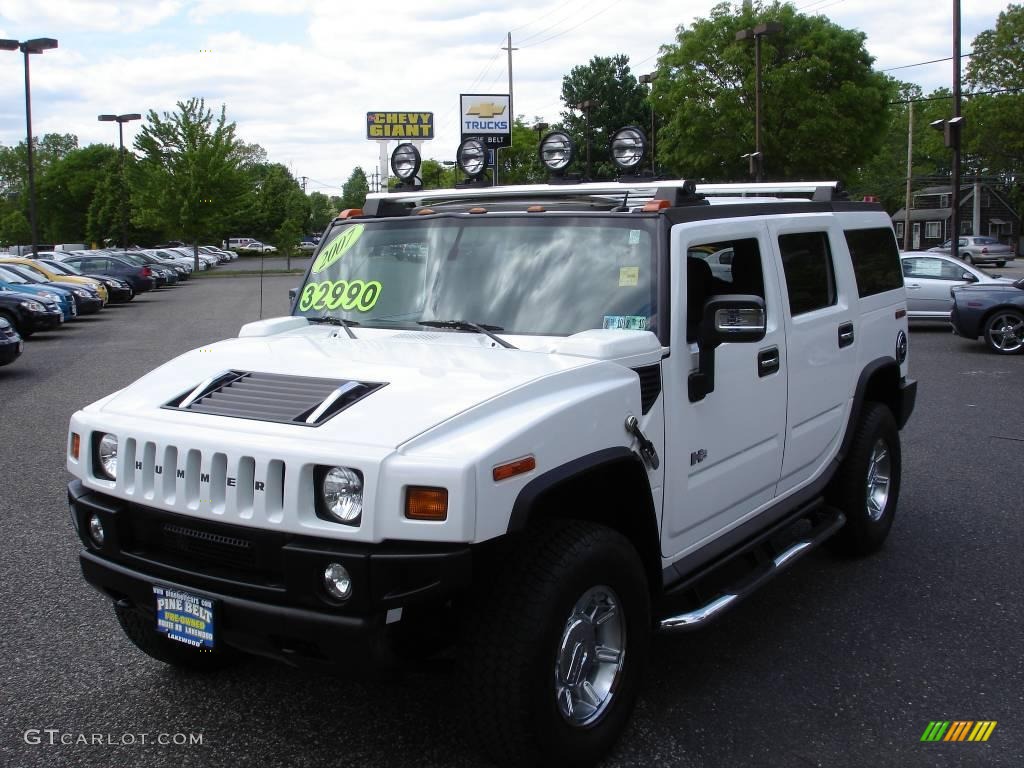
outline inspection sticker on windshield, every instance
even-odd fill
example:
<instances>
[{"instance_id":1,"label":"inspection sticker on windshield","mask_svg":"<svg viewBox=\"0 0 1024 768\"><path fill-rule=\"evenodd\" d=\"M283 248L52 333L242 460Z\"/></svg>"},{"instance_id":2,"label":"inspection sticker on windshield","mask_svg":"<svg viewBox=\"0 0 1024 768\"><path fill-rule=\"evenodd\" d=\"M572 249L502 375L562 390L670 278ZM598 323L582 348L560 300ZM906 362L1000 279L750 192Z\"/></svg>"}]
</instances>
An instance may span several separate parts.
<instances>
[{"instance_id":1,"label":"inspection sticker on windshield","mask_svg":"<svg viewBox=\"0 0 1024 768\"><path fill-rule=\"evenodd\" d=\"M635 267L620 267L619 272L619 279L618 283L619 287L632 287L638 285L639 273L639 267L633 266Z\"/></svg>"},{"instance_id":2,"label":"inspection sticker on windshield","mask_svg":"<svg viewBox=\"0 0 1024 768\"><path fill-rule=\"evenodd\" d=\"M647 330L648 318L644 316L604 316L602 329Z\"/></svg>"},{"instance_id":3,"label":"inspection sticker on windshield","mask_svg":"<svg viewBox=\"0 0 1024 768\"><path fill-rule=\"evenodd\" d=\"M194 647L208 650L214 648L214 604L212 600L178 590L153 585L153 590L156 600L157 631L171 639Z\"/></svg>"},{"instance_id":4,"label":"inspection sticker on windshield","mask_svg":"<svg viewBox=\"0 0 1024 768\"><path fill-rule=\"evenodd\" d=\"M633 229L629 231L629 236L628 243L631 245L636 245L640 243L640 239L642 230Z\"/></svg>"},{"instance_id":5,"label":"inspection sticker on windshield","mask_svg":"<svg viewBox=\"0 0 1024 768\"><path fill-rule=\"evenodd\" d=\"M360 238L364 230L364 224L354 224L344 231L319 254L312 268L312 272L316 274L325 270L341 258Z\"/></svg>"}]
</instances>

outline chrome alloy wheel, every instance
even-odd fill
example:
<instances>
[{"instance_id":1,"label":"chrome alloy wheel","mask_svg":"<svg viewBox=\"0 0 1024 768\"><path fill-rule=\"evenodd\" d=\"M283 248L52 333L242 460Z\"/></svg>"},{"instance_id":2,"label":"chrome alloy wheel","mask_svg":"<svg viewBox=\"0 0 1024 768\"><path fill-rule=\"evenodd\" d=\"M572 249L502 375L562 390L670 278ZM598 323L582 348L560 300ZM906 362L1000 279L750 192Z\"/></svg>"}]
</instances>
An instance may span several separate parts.
<instances>
[{"instance_id":1,"label":"chrome alloy wheel","mask_svg":"<svg viewBox=\"0 0 1024 768\"><path fill-rule=\"evenodd\" d=\"M1005 313L997 315L989 323L989 334L993 345L1003 352L1017 352L1024 344L1024 321L1016 314Z\"/></svg>"},{"instance_id":2,"label":"chrome alloy wheel","mask_svg":"<svg viewBox=\"0 0 1024 768\"><path fill-rule=\"evenodd\" d=\"M612 589L603 585L590 588L578 599L566 621L558 649L555 667L555 689L558 708L563 718L573 726L586 726L600 718L610 705L621 677L626 648L626 624L620 599Z\"/></svg>"},{"instance_id":3,"label":"chrome alloy wheel","mask_svg":"<svg viewBox=\"0 0 1024 768\"><path fill-rule=\"evenodd\" d=\"M866 484L867 488L867 513L871 520L877 522L883 516L889 499L891 468L891 461L888 448L884 440L879 438L874 445L869 462Z\"/></svg>"}]
</instances>

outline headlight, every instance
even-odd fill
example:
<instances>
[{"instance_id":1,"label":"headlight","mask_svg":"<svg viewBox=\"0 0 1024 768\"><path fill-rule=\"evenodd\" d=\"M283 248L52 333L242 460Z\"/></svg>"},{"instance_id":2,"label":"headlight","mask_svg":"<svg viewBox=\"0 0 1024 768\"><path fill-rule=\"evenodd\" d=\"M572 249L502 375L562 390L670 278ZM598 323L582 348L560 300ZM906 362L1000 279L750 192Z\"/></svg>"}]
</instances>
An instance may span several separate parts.
<instances>
[{"instance_id":1,"label":"headlight","mask_svg":"<svg viewBox=\"0 0 1024 768\"><path fill-rule=\"evenodd\" d=\"M362 475L356 470L345 467L334 467L328 471L324 477L321 490L323 502L326 510L332 517L343 523L354 525L358 523L361 516L363 497L363 486Z\"/></svg>"},{"instance_id":2,"label":"headlight","mask_svg":"<svg viewBox=\"0 0 1024 768\"><path fill-rule=\"evenodd\" d=\"M82 298L90 298L91 295L90 292L85 289L80 288L72 289L73 293L78 296Z\"/></svg>"},{"instance_id":3,"label":"headlight","mask_svg":"<svg viewBox=\"0 0 1024 768\"><path fill-rule=\"evenodd\" d=\"M44 311L44 306L40 302L28 300L20 301L19 305L29 311L34 312L40 312Z\"/></svg>"},{"instance_id":4,"label":"headlight","mask_svg":"<svg viewBox=\"0 0 1024 768\"><path fill-rule=\"evenodd\" d=\"M116 480L117 474L117 466L118 444L116 436L109 434L104 434L98 442L97 451L98 467L108 480Z\"/></svg>"},{"instance_id":5,"label":"headlight","mask_svg":"<svg viewBox=\"0 0 1024 768\"><path fill-rule=\"evenodd\" d=\"M52 301L58 301L58 295L50 292L44 292L39 294L39 295L48 299Z\"/></svg>"}]
</instances>

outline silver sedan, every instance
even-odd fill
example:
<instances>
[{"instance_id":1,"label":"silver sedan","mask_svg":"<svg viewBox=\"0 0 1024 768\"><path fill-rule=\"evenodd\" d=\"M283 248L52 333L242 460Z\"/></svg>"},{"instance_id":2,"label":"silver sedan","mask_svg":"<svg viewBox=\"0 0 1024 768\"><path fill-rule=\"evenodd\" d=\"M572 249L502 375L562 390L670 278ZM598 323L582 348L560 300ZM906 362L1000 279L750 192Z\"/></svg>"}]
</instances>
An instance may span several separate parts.
<instances>
[{"instance_id":1,"label":"silver sedan","mask_svg":"<svg viewBox=\"0 0 1024 768\"><path fill-rule=\"evenodd\" d=\"M964 263L952 257L933 252L905 252L900 254L907 297L908 319L949 321L953 301L950 291L952 287L972 283L1013 283L1011 279L992 275L975 266Z\"/></svg>"}]
</instances>

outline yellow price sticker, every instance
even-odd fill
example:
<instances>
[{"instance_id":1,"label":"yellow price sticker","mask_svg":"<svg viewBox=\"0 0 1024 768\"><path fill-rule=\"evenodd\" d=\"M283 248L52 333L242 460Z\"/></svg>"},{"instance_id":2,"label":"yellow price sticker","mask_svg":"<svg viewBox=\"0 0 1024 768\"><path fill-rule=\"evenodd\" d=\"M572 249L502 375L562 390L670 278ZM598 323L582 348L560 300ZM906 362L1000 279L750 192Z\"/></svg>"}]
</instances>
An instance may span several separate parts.
<instances>
[{"instance_id":1,"label":"yellow price sticker","mask_svg":"<svg viewBox=\"0 0 1024 768\"><path fill-rule=\"evenodd\" d=\"M353 247L360 238L364 230L364 224L353 224L326 247L318 256L312 268L312 273L317 274L327 269L336 262L349 250Z\"/></svg>"}]
</instances>

